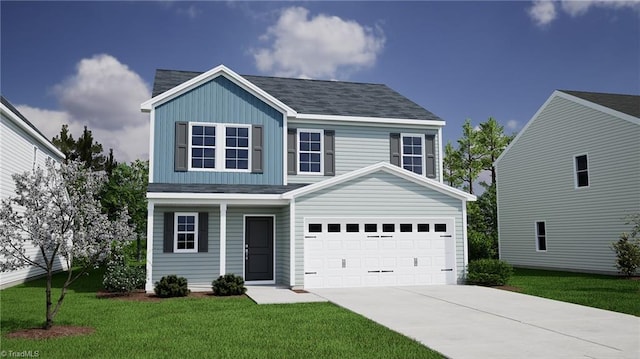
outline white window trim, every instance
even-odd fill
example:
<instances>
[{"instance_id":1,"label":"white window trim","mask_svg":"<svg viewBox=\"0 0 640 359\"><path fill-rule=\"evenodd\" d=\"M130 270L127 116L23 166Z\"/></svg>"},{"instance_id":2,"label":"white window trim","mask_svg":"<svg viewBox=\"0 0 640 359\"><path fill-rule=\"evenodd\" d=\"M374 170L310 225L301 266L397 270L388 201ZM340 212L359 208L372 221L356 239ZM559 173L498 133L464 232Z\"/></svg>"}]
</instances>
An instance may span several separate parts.
<instances>
[{"instance_id":1,"label":"white window trim","mask_svg":"<svg viewBox=\"0 0 640 359\"><path fill-rule=\"evenodd\" d=\"M413 133L401 133L400 136L401 141L400 146L400 150L401 160L400 167L404 169L404 162L403 160L405 155L404 152L404 137L417 137L421 138L422 143L421 148L421 157L422 173L418 174L426 177L426 162L425 139L425 134ZM410 171L414 173L416 172Z\"/></svg>"},{"instance_id":2,"label":"white window trim","mask_svg":"<svg viewBox=\"0 0 640 359\"><path fill-rule=\"evenodd\" d=\"M252 125L248 124L222 123L194 122L189 122L188 145L188 171L199 172L231 172L250 173L252 166ZM215 127L216 129L215 162L215 168L196 168L192 167L192 126L202 126ZM226 169L226 127L243 128L248 128L248 169Z\"/></svg>"},{"instance_id":3,"label":"white window trim","mask_svg":"<svg viewBox=\"0 0 640 359\"><path fill-rule=\"evenodd\" d=\"M296 150L296 162L297 166L296 171L298 175L324 176L324 129L302 129L297 129L296 139L297 143ZM315 133L320 134L320 172L304 172L300 171L300 137L302 132Z\"/></svg>"},{"instance_id":4,"label":"white window trim","mask_svg":"<svg viewBox=\"0 0 640 359\"><path fill-rule=\"evenodd\" d=\"M542 220L538 220L534 221L535 244L536 248L536 252L547 252L548 248L548 240L547 242L548 234L548 230L546 225L546 221ZM542 223L544 224L545 232L544 236L545 242L545 248L546 249L542 250L539 248L539 241L538 236L539 238L538 227L538 223Z\"/></svg>"},{"instance_id":5,"label":"white window trim","mask_svg":"<svg viewBox=\"0 0 640 359\"><path fill-rule=\"evenodd\" d=\"M174 215L174 234L173 232L174 239L173 243L174 243L173 253L198 253L198 243L199 237L198 239L199 226L198 221L199 217L197 212L175 212ZM177 241L178 235L178 216L193 216L195 220L194 221L194 249L178 249Z\"/></svg>"},{"instance_id":6,"label":"white window trim","mask_svg":"<svg viewBox=\"0 0 640 359\"><path fill-rule=\"evenodd\" d=\"M578 154L573 156L573 168L574 184L574 188L577 189L585 189L590 187L591 183L590 168L590 164L589 157L588 153L581 153L583 154ZM579 186L578 183L578 176L577 161L577 157L581 157L579 156L586 156L587 164L587 171L586 169L588 180L588 185L586 186Z\"/></svg>"}]
</instances>

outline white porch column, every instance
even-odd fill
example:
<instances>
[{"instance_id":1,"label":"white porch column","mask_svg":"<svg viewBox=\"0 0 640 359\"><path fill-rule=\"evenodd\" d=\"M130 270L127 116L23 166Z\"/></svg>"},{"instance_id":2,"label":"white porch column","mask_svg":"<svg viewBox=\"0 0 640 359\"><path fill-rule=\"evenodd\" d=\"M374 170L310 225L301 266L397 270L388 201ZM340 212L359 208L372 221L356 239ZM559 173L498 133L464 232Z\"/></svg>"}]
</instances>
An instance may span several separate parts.
<instances>
[{"instance_id":1,"label":"white porch column","mask_svg":"<svg viewBox=\"0 0 640 359\"><path fill-rule=\"evenodd\" d=\"M291 199L289 206L290 206L290 211L289 215L290 221L290 261L289 265L290 269L290 287L296 287L296 272L295 274L296 266L296 253L295 249L296 237L296 230L295 226L296 224L295 203L295 199Z\"/></svg>"},{"instance_id":2,"label":"white porch column","mask_svg":"<svg viewBox=\"0 0 640 359\"><path fill-rule=\"evenodd\" d=\"M221 203L220 206L220 258L219 262L220 268L220 275L226 274L226 235L227 203Z\"/></svg>"},{"instance_id":3,"label":"white porch column","mask_svg":"<svg viewBox=\"0 0 640 359\"><path fill-rule=\"evenodd\" d=\"M148 200L147 213L147 223L146 246L146 277L145 292L153 292L153 280L152 274L153 252L153 244L154 240L162 240L162 238L158 239L154 238L153 234L154 204L153 200Z\"/></svg>"}]
</instances>

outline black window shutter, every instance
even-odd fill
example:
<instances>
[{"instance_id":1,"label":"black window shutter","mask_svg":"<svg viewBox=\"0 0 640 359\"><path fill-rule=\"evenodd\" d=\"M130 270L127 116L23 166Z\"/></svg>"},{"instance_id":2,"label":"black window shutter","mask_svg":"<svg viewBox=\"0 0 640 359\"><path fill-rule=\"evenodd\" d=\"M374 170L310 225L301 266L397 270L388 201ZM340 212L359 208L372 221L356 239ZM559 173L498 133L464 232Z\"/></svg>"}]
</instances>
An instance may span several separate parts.
<instances>
[{"instance_id":1,"label":"black window shutter","mask_svg":"<svg viewBox=\"0 0 640 359\"><path fill-rule=\"evenodd\" d=\"M175 152L174 167L174 171L178 172L182 172L187 171L188 167L188 122L175 122Z\"/></svg>"},{"instance_id":2,"label":"black window shutter","mask_svg":"<svg viewBox=\"0 0 640 359\"><path fill-rule=\"evenodd\" d=\"M172 253L174 246L174 212L164 212L164 225L163 248L163 253Z\"/></svg>"},{"instance_id":3,"label":"black window shutter","mask_svg":"<svg viewBox=\"0 0 640 359\"><path fill-rule=\"evenodd\" d=\"M324 174L326 176L335 176L335 131L331 130L324 130Z\"/></svg>"},{"instance_id":4,"label":"black window shutter","mask_svg":"<svg viewBox=\"0 0 640 359\"><path fill-rule=\"evenodd\" d=\"M198 252L208 252L208 212L200 212L198 215Z\"/></svg>"},{"instance_id":5,"label":"black window shutter","mask_svg":"<svg viewBox=\"0 0 640 359\"><path fill-rule=\"evenodd\" d=\"M400 133L390 133L390 162L392 165L401 166L401 148Z\"/></svg>"},{"instance_id":6,"label":"black window shutter","mask_svg":"<svg viewBox=\"0 0 640 359\"><path fill-rule=\"evenodd\" d=\"M426 177L433 178L437 177L436 176L435 153L435 135L431 135L427 134L425 138L425 143L426 165Z\"/></svg>"},{"instance_id":7,"label":"black window shutter","mask_svg":"<svg viewBox=\"0 0 640 359\"><path fill-rule=\"evenodd\" d=\"M297 149L297 129L288 129L287 138L287 173L291 175L297 174L297 153L296 155Z\"/></svg>"},{"instance_id":8,"label":"black window shutter","mask_svg":"<svg viewBox=\"0 0 640 359\"><path fill-rule=\"evenodd\" d=\"M252 148L251 169L252 173L263 173L264 169L263 162L263 125L252 125Z\"/></svg>"}]
</instances>

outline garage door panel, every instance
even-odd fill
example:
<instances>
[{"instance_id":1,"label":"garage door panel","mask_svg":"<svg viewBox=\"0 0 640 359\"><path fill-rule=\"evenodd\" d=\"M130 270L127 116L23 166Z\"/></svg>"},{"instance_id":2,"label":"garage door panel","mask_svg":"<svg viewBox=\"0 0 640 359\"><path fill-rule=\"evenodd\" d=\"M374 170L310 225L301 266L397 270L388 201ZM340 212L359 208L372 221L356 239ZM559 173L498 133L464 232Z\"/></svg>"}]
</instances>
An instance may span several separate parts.
<instances>
[{"instance_id":1,"label":"garage door panel","mask_svg":"<svg viewBox=\"0 0 640 359\"><path fill-rule=\"evenodd\" d=\"M380 219L370 218L315 218L305 220L305 229L308 223L314 223L316 232L319 224L323 232L305 233L305 288L413 285L446 284L449 272L442 272L446 265L455 261L453 232L435 232L436 223L440 224L439 229L443 229L443 223L449 231L454 228L454 219L445 219L431 220L427 218L403 219L384 218ZM327 228L339 228L342 232L327 232ZM352 229L347 233L348 223ZM354 226L358 232L353 232ZM452 243L446 244L446 239ZM370 232L373 228L376 232Z\"/></svg>"}]
</instances>

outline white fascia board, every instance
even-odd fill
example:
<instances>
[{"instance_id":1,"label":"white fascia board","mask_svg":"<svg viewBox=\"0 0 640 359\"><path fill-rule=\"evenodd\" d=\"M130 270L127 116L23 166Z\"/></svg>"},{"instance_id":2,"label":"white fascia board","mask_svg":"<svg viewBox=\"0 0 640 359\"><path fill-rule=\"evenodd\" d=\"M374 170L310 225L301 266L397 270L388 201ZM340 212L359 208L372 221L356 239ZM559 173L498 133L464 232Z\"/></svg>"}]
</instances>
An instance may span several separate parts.
<instances>
[{"instance_id":1,"label":"white fascia board","mask_svg":"<svg viewBox=\"0 0 640 359\"><path fill-rule=\"evenodd\" d=\"M361 123L371 125L382 125L386 126L393 125L403 125L423 127L445 127L446 121L424 120L393 118L366 117L352 116L327 115L311 114L297 114L290 122L298 123L312 121L315 123L327 123L332 124L341 122L348 123Z\"/></svg>"},{"instance_id":2,"label":"white fascia board","mask_svg":"<svg viewBox=\"0 0 640 359\"><path fill-rule=\"evenodd\" d=\"M62 160L64 160L66 156L47 139L37 131L30 126L16 114L3 104L0 103L0 111L19 127L26 132L42 145L51 151Z\"/></svg>"},{"instance_id":3,"label":"white fascia board","mask_svg":"<svg viewBox=\"0 0 640 359\"><path fill-rule=\"evenodd\" d=\"M319 182L291 191L285 193L281 196L287 199L291 199L326 188L381 170L397 176L401 177L418 184L435 190L461 200L472 201L477 200L476 196L467 193L441 183L435 180L430 179L406 170L386 162L381 162L326 180Z\"/></svg>"},{"instance_id":4,"label":"white fascia board","mask_svg":"<svg viewBox=\"0 0 640 359\"><path fill-rule=\"evenodd\" d=\"M175 205L208 205L224 203L231 205L235 205L239 204L246 205L285 205L289 203L289 200L285 199L279 194L247 194L225 193L184 193L162 192L147 192L147 199L152 201L157 205L159 204L166 205L170 204Z\"/></svg>"},{"instance_id":5,"label":"white fascia board","mask_svg":"<svg viewBox=\"0 0 640 359\"><path fill-rule=\"evenodd\" d=\"M158 106L208 81L219 76L224 76L239 86L243 88L283 113L284 116L296 116L296 111L249 81L223 65L220 65L161 94L142 103L141 108L141 112L149 112L153 108Z\"/></svg>"},{"instance_id":6,"label":"white fascia board","mask_svg":"<svg viewBox=\"0 0 640 359\"><path fill-rule=\"evenodd\" d=\"M148 183L154 183L154 159L155 149L154 151L155 145L155 109L151 109L150 114L149 139L149 152Z\"/></svg>"},{"instance_id":7,"label":"white fascia board","mask_svg":"<svg viewBox=\"0 0 640 359\"><path fill-rule=\"evenodd\" d=\"M575 96L561 91L557 91L553 92L559 97L566 99L589 108L605 113L618 118L622 119L637 125L640 125L640 118L621 112L616 110Z\"/></svg>"}]
</instances>

